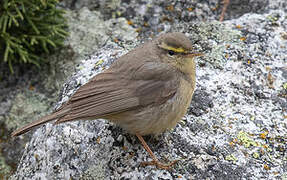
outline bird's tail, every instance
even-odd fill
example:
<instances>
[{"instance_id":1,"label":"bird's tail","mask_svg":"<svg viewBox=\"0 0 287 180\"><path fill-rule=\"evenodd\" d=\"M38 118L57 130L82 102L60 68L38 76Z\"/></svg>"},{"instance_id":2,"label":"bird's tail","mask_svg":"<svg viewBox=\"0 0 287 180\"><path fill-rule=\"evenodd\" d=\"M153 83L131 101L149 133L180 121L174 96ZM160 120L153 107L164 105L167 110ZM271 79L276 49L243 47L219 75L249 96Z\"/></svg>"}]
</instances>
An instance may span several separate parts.
<instances>
[{"instance_id":1,"label":"bird's tail","mask_svg":"<svg viewBox=\"0 0 287 180\"><path fill-rule=\"evenodd\" d=\"M26 125L25 126L18 129L13 132L12 132L11 136L13 137L18 136L25 133L29 131L33 128L48 122L62 117L66 115L71 110L68 108L64 108L49 115L45 116L41 118L36 121L30 123Z\"/></svg>"}]
</instances>

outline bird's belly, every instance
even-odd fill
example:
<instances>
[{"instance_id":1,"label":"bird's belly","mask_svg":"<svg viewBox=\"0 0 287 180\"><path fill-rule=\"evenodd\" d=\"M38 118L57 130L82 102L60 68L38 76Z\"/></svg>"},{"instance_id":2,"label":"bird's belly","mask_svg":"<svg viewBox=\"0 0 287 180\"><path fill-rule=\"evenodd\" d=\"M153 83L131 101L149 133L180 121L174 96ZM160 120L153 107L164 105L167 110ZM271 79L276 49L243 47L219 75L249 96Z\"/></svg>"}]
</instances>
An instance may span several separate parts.
<instances>
[{"instance_id":1,"label":"bird's belly","mask_svg":"<svg viewBox=\"0 0 287 180\"><path fill-rule=\"evenodd\" d=\"M108 118L127 131L132 134L138 134L142 135L157 134L164 132L167 129L173 128L179 122L186 112L186 111L190 104L193 92L193 88L178 88L181 90L173 96L173 97L163 104L155 106L155 105L131 111L121 113L121 117L113 118Z\"/></svg>"}]
</instances>

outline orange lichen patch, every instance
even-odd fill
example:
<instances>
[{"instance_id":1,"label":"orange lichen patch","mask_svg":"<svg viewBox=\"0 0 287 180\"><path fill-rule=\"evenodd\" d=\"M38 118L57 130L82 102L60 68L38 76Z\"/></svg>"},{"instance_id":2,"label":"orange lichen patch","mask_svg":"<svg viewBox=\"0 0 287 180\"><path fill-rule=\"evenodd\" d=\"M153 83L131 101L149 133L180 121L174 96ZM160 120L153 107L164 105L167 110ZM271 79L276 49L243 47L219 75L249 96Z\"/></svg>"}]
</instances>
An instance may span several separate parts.
<instances>
[{"instance_id":1,"label":"orange lichen patch","mask_svg":"<svg viewBox=\"0 0 287 180\"><path fill-rule=\"evenodd\" d=\"M142 28L137 28L135 31L139 33L140 32L142 31Z\"/></svg>"},{"instance_id":2,"label":"orange lichen patch","mask_svg":"<svg viewBox=\"0 0 287 180\"><path fill-rule=\"evenodd\" d=\"M281 34L281 38L287 40L287 32L281 32L283 33L279 33Z\"/></svg>"},{"instance_id":3,"label":"orange lichen patch","mask_svg":"<svg viewBox=\"0 0 287 180\"><path fill-rule=\"evenodd\" d=\"M270 52L266 52L265 55L269 57L273 56L272 55Z\"/></svg>"},{"instance_id":4,"label":"orange lichen patch","mask_svg":"<svg viewBox=\"0 0 287 180\"><path fill-rule=\"evenodd\" d=\"M121 148L125 151L129 150L128 149L128 147L124 146Z\"/></svg>"},{"instance_id":5,"label":"orange lichen patch","mask_svg":"<svg viewBox=\"0 0 287 180\"><path fill-rule=\"evenodd\" d=\"M269 88L274 89L273 82L274 84L275 79L271 74L271 72L268 72L267 79L267 84Z\"/></svg>"},{"instance_id":6,"label":"orange lichen patch","mask_svg":"<svg viewBox=\"0 0 287 180\"><path fill-rule=\"evenodd\" d=\"M99 145L101 139L99 136L96 140L96 141Z\"/></svg>"},{"instance_id":7,"label":"orange lichen patch","mask_svg":"<svg viewBox=\"0 0 287 180\"><path fill-rule=\"evenodd\" d=\"M169 17L165 16L161 18L161 22L167 21L170 22L174 22L172 21L174 20Z\"/></svg>"},{"instance_id":8,"label":"orange lichen patch","mask_svg":"<svg viewBox=\"0 0 287 180\"><path fill-rule=\"evenodd\" d=\"M128 20L127 23L129 25L133 25L133 22L130 20Z\"/></svg>"},{"instance_id":9,"label":"orange lichen patch","mask_svg":"<svg viewBox=\"0 0 287 180\"><path fill-rule=\"evenodd\" d=\"M118 43L120 41L116 38L113 39L115 43Z\"/></svg>"},{"instance_id":10,"label":"orange lichen patch","mask_svg":"<svg viewBox=\"0 0 287 180\"><path fill-rule=\"evenodd\" d=\"M264 148L267 149L268 147L269 146L265 144L261 146Z\"/></svg>"},{"instance_id":11,"label":"orange lichen patch","mask_svg":"<svg viewBox=\"0 0 287 180\"><path fill-rule=\"evenodd\" d=\"M217 5L213 8L211 8L212 11L216 11L218 9L219 5L220 4L215 4Z\"/></svg>"},{"instance_id":12,"label":"orange lichen patch","mask_svg":"<svg viewBox=\"0 0 287 180\"><path fill-rule=\"evenodd\" d=\"M39 161L40 156L38 154L34 154L34 157L36 161Z\"/></svg>"},{"instance_id":13,"label":"orange lichen patch","mask_svg":"<svg viewBox=\"0 0 287 180\"><path fill-rule=\"evenodd\" d=\"M260 138L265 139L266 139L266 135L267 136L269 132L268 131L264 131L266 132L260 134Z\"/></svg>"},{"instance_id":14,"label":"orange lichen patch","mask_svg":"<svg viewBox=\"0 0 287 180\"><path fill-rule=\"evenodd\" d=\"M215 152L216 148L213 144L212 149L213 152L214 150Z\"/></svg>"},{"instance_id":15,"label":"orange lichen patch","mask_svg":"<svg viewBox=\"0 0 287 180\"><path fill-rule=\"evenodd\" d=\"M260 152L263 156L265 153L264 149L260 149Z\"/></svg>"},{"instance_id":16,"label":"orange lichen patch","mask_svg":"<svg viewBox=\"0 0 287 180\"><path fill-rule=\"evenodd\" d=\"M148 27L149 27L149 26L148 22L144 22L143 26Z\"/></svg>"},{"instance_id":17,"label":"orange lichen patch","mask_svg":"<svg viewBox=\"0 0 287 180\"><path fill-rule=\"evenodd\" d=\"M170 5L166 7L166 10L171 11L175 10L174 9L174 6L172 5Z\"/></svg>"},{"instance_id":18,"label":"orange lichen patch","mask_svg":"<svg viewBox=\"0 0 287 180\"><path fill-rule=\"evenodd\" d=\"M243 152L244 155L247 159L250 155L247 153L249 152Z\"/></svg>"},{"instance_id":19,"label":"orange lichen patch","mask_svg":"<svg viewBox=\"0 0 287 180\"><path fill-rule=\"evenodd\" d=\"M178 175L177 178L182 178L182 176L180 175Z\"/></svg>"},{"instance_id":20,"label":"orange lichen patch","mask_svg":"<svg viewBox=\"0 0 287 180\"><path fill-rule=\"evenodd\" d=\"M260 136L260 138L265 139L266 139L266 134L265 133L261 133Z\"/></svg>"},{"instance_id":21,"label":"orange lichen patch","mask_svg":"<svg viewBox=\"0 0 287 180\"><path fill-rule=\"evenodd\" d=\"M35 87L31 85L30 84L29 89L30 91L34 91L35 89Z\"/></svg>"},{"instance_id":22,"label":"orange lichen patch","mask_svg":"<svg viewBox=\"0 0 287 180\"><path fill-rule=\"evenodd\" d=\"M271 168L266 164L263 165L263 166L265 170L270 170Z\"/></svg>"},{"instance_id":23,"label":"orange lichen patch","mask_svg":"<svg viewBox=\"0 0 287 180\"><path fill-rule=\"evenodd\" d=\"M241 25L237 25L235 26L237 29L241 29L243 27Z\"/></svg>"},{"instance_id":24,"label":"orange lichen patch","mask_svg":"<svg viewBox=\"0 0 287 180\"><path fill-rule=\"evenodd\" d=\"M246 39L246 37L241 37L240 39L241 41L245 41Z\"/></svg>"},{"instance_id":25,"label":"orange lichen patch","mask_svg":"<svg viewBox=\"0 0 287 180\"><path fill-rule=\"evenodd\" d=\"M268 71L270 71L272 69L268 66L267 66L264 68Z\"/></svg>"},{"instance_id":26,"label":"orange lichen patch","mask_svg":"<svg viewBox=\"0 0 287 180\"><path fill-rule=\"evenodd\" d=\"M135 153L133 152L129 152L128 158L130 159L131 158L135 156Z\"/></svg>"},{"instance_id":27,"label":"orange lichen patch","mask_svg":"<svg viewBox=\"0 0 287 180\"><path fill-rule=\"evenodd\" d=\"M187 8L187 10L191 12L192 10L193 12L193 8L189 7L191 8Z\"/></svg>"},{"instance_id":28,"label":"orange lichen patch","mask_svg":"<svg viewBox=\"0 0 287 180\"><path fill-rule=\"evenodd\" d=\"M232 147L236 145L237 142L238 144L238 139L233 139L233 140L229 142L229 145Z\"/></svg>"},{"instance_id":29,"label":"orange lichen patch","mask_svg":"<svg viewBox=\"0 0 287 180\"><path fill-rule=\"evenodd\" d=\"M251 60L248 60L247 63L248 64L250 65L251 64Z\"/></svg>"}]
</instances>

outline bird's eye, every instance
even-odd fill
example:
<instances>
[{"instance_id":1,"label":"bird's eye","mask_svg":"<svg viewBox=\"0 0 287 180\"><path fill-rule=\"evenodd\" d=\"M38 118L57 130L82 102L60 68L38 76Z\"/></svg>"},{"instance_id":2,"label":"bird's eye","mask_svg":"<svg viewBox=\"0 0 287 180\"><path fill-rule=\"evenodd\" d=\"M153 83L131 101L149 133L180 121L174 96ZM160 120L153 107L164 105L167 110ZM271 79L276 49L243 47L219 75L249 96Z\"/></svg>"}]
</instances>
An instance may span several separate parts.
<instances>
[{"instance_id":1,"label":"bird's eye","mask_svg":"<svg viewBox=\"0 0 287 180\"><path fill-rule=\"evenodd\" d=\"M170 50L168 50L168 54L171 56L172 56L176 53L174 51Z\"/></svg>"}]
</instances>

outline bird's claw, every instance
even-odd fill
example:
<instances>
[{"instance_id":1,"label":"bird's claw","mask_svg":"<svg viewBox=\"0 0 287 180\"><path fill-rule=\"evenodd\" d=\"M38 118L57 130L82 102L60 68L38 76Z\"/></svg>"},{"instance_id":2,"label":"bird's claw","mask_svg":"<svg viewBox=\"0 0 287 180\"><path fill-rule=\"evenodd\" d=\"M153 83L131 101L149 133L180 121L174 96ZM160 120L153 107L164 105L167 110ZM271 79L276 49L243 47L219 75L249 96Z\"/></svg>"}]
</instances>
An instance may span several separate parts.
<instances>
[{"instance_id":1,"label":"bird's claw","mask_svg":"<svg viewBox=\"0 0 287 180\"><path fill-rule=\"evenodd\" d=\"M152 160L154 161L142 162L141 161L141 166L155 166L160 169L168 170L178 162L178 160L175 160L170 163L166 164L162 163L158 161L156 161Z\"/></svg>"}]
</instances>

